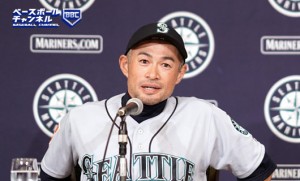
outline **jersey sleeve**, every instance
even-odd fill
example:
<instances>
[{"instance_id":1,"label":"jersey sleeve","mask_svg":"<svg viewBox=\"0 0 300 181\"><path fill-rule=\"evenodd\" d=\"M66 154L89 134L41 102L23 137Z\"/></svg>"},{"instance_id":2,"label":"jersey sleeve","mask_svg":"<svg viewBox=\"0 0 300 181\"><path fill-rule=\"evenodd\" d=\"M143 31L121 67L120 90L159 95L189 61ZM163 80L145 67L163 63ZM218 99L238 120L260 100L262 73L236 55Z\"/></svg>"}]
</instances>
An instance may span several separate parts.
<instances>
[{"instance_id":1,"label":"jersey sleeve","mask_svg":"<svg viewBox=\"0 0 300 181\"><path fill-rule=\"evenodd\" d=\"M265 153L265 147L254 138L247 130L242 127L223 111L217 107L213 106L212 117L210 129L210 141L213 145L210 155L210 165L217 169L221 169L230 170L232 174L239 178L244 178L250 175L255 171L262 161Z\"/></svg>"},{"instance_id":2,"label":"jersey sleeve","mask_svg":"<svg viewBox=\"0 0 300 181\"><path fill-rule=\"evenodd\" d=\"M49 144L49 146L42 160L41 165L43 171L49 175L55 178L64 178L68 177L71 173L74 166L74 160L71 147L72 147L71 133L70 118L70 111L61 121L59 127L57 131L54 135Z\"/></svg>"},{"instance_id":3,"label":"jersey sleeve","mask_svg":"<svg viewBox=\"0 0 300 181\"><path fill-rule=\"evenodd\" d=\"M238 181L247 181L260 180L264 180L268 178L275 170L277 167L277 166L268 155L269 154L265 153L263 160L257 169L249 176L245 178L238 179Z\"/></svg>"}]
</instances>

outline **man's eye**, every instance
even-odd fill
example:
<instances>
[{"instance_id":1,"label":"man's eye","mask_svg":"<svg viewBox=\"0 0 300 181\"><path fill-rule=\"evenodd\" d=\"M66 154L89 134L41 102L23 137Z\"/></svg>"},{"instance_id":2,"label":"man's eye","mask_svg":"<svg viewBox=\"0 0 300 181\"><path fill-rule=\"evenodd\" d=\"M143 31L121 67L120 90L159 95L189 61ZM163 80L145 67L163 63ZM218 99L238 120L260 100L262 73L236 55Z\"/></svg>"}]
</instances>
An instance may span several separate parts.
<instances>
[{"instance_id":1,"label":"man's eye","mask_svg":"<svg viewBox=\"0 0 300 181\"><path fill-rule=\"evenodd\" d=\"M166 68L171 68L171 65L166 63L163 63L162 66Z\"/></svg>"},{"instance_id":2,"label":"man's eye","mask_svg":"<svg viewBox=\"0 0 300 181\"><path fill-rule=\"evenodd\" d=\"M149 62L147 60L143 59L138 61L143 64L147 64Z\"/></svg>"}]
</instances>

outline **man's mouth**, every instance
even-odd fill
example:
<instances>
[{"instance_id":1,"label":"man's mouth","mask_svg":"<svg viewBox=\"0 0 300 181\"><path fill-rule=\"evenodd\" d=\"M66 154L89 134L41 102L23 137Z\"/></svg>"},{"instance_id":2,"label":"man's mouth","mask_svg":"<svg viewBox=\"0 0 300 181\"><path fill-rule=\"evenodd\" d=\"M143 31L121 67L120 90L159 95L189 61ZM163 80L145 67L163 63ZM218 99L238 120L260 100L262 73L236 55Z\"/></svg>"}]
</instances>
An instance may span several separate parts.
<instances>
[{"instance_id":1,"label":"man's mouth","mask_svg":"<svg viewBox=\"0 0 300 181\"><path fill-rule=\"evenodd\" d=\"M144 91L144 93L149 94L154 94L158 92L161 88L162 87L158 84L152 83L145 83L141 85L141 86Z\"/></svg>"},{"instance_id":2,"label":"man's mouth","mask_svg":"<svg viewBox=\"0 0 300 181\"><path fill-rule=\"evenodd\" d=\"M146 89L150 89L148 90L153 89L159 89L159 87L151 86L142 86L142 88Z\"/></svg>"}]
</instances>

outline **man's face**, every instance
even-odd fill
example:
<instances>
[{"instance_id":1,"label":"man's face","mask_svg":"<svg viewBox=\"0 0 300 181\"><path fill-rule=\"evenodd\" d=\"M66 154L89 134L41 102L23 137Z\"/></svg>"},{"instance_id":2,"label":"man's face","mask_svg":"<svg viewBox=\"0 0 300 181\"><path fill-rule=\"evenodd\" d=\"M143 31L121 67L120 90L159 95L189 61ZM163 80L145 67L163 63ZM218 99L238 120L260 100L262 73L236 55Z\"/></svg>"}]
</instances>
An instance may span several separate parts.
<instances>
[{"instance_id":1,"label":"man's face","mask_svg":"<svg viewBox=\"0 0 300 181\"><path fill-rule=\"evenodd\" d=\"M178 50L172 45L165 42L159 41L149 41L141 44L135 48L130 50L127 56L123 55L119 58L120 67L123 73L128 79L128 91L131 97L135 97L140 99L144 104L149 105L153 105L158 103L168 98L172 93L175 87L175 85L179 83L183 77L186 70L186 65L181 66L180 56Z\"/></svg>"}]
</instances>

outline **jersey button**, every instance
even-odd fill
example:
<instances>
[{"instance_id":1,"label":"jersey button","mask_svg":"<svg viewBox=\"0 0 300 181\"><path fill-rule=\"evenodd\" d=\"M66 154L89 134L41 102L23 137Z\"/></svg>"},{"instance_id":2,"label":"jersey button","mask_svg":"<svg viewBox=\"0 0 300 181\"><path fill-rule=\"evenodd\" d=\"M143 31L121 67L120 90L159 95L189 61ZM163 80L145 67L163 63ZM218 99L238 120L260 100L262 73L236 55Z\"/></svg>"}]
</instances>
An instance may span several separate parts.
<instances>
[{"instance_id":1,"label":"jersey button","mask_svg":"<svg viewBox=\"0 0 300 181\"><path fill-rule=\"evenodd\" d=\"M142 150L143 149L143 145L141 144L139 144L138 147L139 150Z\"/></svg>"},{"instance_id":2,"label":"jersey button","mask_svg":"<svg viewBox=\"0 0 300 181\"><path fill-rule=\"evenodd\" d=\"M138 133L141 134L145 133L144 132L143 129L138 129Z\"/></svg>"}]
</instances>

